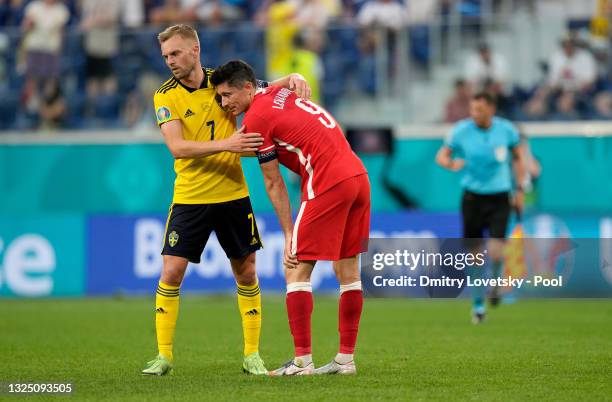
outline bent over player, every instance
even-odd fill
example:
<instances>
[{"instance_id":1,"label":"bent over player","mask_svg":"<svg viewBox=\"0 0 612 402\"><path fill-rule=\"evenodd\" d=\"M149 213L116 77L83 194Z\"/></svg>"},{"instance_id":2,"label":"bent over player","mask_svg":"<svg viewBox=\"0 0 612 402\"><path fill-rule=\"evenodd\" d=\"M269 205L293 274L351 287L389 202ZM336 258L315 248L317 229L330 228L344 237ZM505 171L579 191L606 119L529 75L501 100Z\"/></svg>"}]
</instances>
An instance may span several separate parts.
<instances>
[{"instance_id":1,"label":"bent over player","mask_svg":"<svg viewBox=\"0 0 612 402\"><path fill-rule=\"evenodd\" d=\"M299 97L292 91L277 86L258 90L252 67L241 61L232 61L216 69L211 78L224 107L236 116L246 111L244 123L248 131L261 133L264 141L257 152L267 191L278 217L285 236L284 262L287 287L286 301L289 323L294 342L295 358L269 375L296 375L336 373L353 374L356 370L353 357L363 302L357 255L366 250L370 221L370 185L365 167L349 146L340 127L331 115L318 105ZM340 345L338 354L330 363L314 371L311 350L311 319L313 301L310 277L317 260L332 260L335 273L340 285L339 318ZM302 203L294 225L292 221L288 194L279 169L279 162L301 176Z\"/></svg>"},{"instance_id":2,"label":"bent over player","mask_svg":"<svg viewBox=\"0 0 612 402\"><path fill-rule=\"evenodd\" d=\"M176 175L173 201L169 212L163 246L163 267L156 295L156 325L158 356L149 362L142 373L152 375L164 375L172 371L173 353L173 340L179 308L179 289L189 262L197 263L213 230L230 261L237 285L238 303L244 335L244 352L243 371L253 374L267 374L266 368L258 353L261 324L261 299L255 267L255 251L262 248L240 161L240 152L254 152L262 142L259 134L244 134L242 129L236 131L235 118L218 104L215 91L208 81L213 70L201 68L200 45L196 31L188 25L175 25L158 34L162 55L173 76L162 85L154 95L157 120L167 146L175 159L174 168ZM293 74L275 82L275 84L291 87L309 97L310 89L300 75Z\"/></svg>"}]
</instances>

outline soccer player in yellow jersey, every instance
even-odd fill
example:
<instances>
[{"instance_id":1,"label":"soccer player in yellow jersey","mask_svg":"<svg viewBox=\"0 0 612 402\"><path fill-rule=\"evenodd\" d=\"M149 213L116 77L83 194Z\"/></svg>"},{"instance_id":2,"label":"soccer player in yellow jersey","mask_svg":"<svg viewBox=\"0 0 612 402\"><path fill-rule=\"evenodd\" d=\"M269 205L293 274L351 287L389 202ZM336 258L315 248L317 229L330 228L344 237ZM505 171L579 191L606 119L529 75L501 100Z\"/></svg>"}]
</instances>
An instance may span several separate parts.
<instances>
[{"instance_id":1,"label":"soccer player in yellow jersey","mask_svg":"<svg viewBox=\"0 0 612 402\"><path fill-rule=\"evenodd\" d=\"M237 284L238 302L244 336L244 352L243 371L259 375L268 373L258 352L261 323L261 299L255 267L255 251L262 248L240 161L241 153L254 152L263 142L261 136L255 133L243 133L243 128L236 130L236 120L217 103L215 90L209 82L212 69L203 69L200 60L200 45L196 30L186 25L176 25L166 29L158 35L162 56L174 75L158 89L154 96L157 121L169 149L175 159L174 167L176 174L173 200L168 217L163 249L163 267L156 294L156 324L158 356L149 362L142 373L152 375L164 375L171 372L173 359L173 340L179 307L179 289L189 262L198 263L210 234L213 230L230 261ZM291 89L303 97L310 97L310 87L299 74L292 74L271 83Z\"/></svg>"}]
</instances>

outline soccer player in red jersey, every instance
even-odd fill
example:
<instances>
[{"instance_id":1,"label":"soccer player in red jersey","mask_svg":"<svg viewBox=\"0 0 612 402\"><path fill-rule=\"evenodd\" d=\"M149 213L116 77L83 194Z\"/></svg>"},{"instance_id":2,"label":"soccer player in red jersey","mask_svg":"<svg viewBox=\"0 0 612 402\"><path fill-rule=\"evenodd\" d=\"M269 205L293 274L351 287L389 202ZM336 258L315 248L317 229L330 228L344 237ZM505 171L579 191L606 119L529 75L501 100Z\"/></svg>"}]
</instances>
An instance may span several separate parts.
<instances>
[{"instance_id":1,"label":"soccer player in red jersey","mask_svg":"<svg viewBox=\"0 0 612 402\"><path fill-rule=\"evenodd\" d=\"M252 68L242 61L231 61L215 70L210 78L224 107L236 116L245 113L243 123L248 131L260 133L265 141L257 152L267 191L285 236L284 262L287 287L286 301L289 323L294 342L296 357L270 375L352 374L356 371L353 357L363 302L357 255L366 250L370 221L370 187L366 169L361 161L350 148L339 125L329 113L314 103L298 97L291 91L276 86L258 90ZM339 318L340 345L338 353L332 362L315 370L311 352L311 319L313 301L310 277L317 260L332 260L335 273L340 285ZM302 203L294 224L292 218L288 194L279 169L280 163L301 176Z\"/></svg>"}]
</instances>

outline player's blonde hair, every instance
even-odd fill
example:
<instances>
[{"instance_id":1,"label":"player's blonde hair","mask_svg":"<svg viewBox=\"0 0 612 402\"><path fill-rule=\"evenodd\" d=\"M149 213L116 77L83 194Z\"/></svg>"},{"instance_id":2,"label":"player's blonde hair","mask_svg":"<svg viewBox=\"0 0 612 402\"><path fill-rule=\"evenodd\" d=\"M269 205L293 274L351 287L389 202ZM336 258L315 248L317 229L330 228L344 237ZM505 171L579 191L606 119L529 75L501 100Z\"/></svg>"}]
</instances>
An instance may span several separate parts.
<instances>
[{"instance_id":1,"label":"player's blonde hair","mask_svg":"<svg viewBox=\"0 0 612 402\"><path fill-rule=\"evenodd\" d=\"M179 24L168 27L157 35L160 44L177 35L185 39L190 39L194 41L199 44L199 40L197 32L193 27L185 24Z\"/></svg>"}]
</instances>

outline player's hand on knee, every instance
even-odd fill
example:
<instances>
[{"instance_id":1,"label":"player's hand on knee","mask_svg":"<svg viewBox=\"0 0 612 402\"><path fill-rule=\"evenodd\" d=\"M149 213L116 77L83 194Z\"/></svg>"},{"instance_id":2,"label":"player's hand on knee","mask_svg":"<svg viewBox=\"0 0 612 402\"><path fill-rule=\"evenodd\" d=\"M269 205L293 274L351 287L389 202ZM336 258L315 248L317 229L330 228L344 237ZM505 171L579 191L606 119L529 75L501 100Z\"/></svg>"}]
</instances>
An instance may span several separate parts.
<instances>
[{"instance_id":1,"label":"player's hand on knee","mask_svg":"<svg viewBox=\"0 0 612 402\"><path fill-rule=\"evenodd\" d=\"M284 258L284 266L288 269L294 269L298 267L299 263L296 256L294 255L285 253Z\"/></svg>"},{"instance_id":2,"label":"player's hand on knee","mask_svg":"<svg viewBox=\"0 0 612 402\"><path fill-rule=\"evenodd\" d=\"M283 264L288 269L292 269L297 268L299 263L296 255L292 253L291 248L292 248L292 244L290 239L285 241L285 246Z\"/></svg>"},{"instance_id":3,"label":"player's hand on knee","mask_svg":"<svg viewBox=\"0 0 612 402\"><path fill-rule=\"evenodd\" d=\"M237 153L250 152L255 152L263 143L263 137L258 133L245 133L245 126L243 126L234 132L232 136L225 140L224 147L226 151Z\"/></svg>"}]
</instances>

